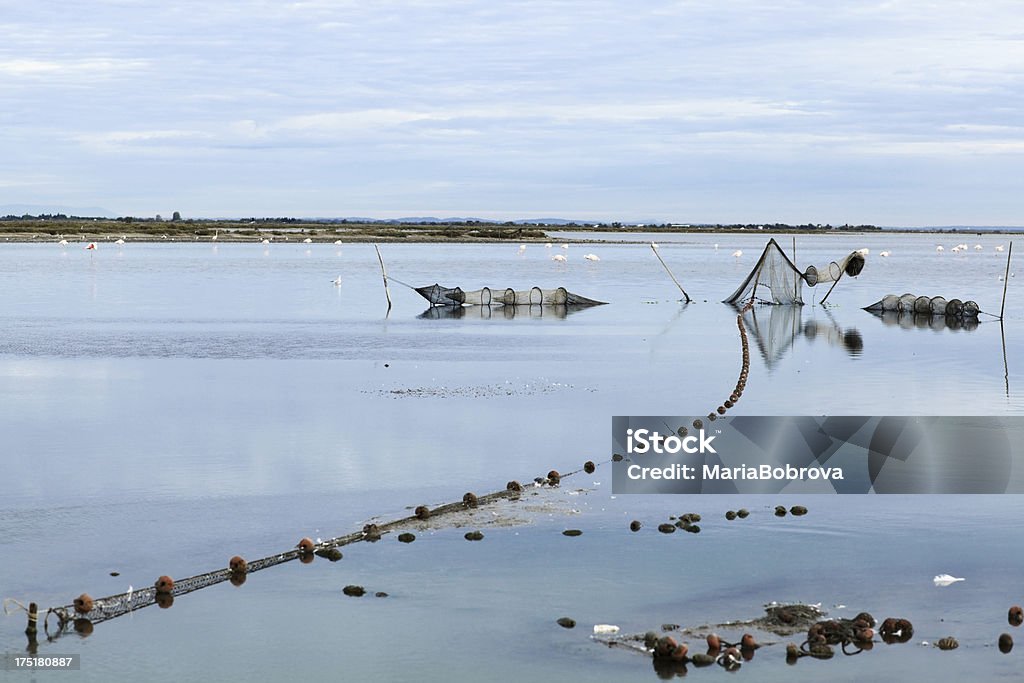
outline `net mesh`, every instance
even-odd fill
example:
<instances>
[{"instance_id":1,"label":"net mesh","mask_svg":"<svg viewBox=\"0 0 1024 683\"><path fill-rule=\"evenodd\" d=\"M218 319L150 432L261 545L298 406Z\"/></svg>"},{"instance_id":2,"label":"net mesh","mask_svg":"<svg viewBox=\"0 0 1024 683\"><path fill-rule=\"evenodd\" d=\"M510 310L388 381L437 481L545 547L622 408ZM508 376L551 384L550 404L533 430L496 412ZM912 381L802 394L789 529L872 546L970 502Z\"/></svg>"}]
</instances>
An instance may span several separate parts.
<instances>
[{"instance_id":1,"label":"net mesh","mask_svg":"<svg viewBox=\"0 0 1024 683\"><path fill-rule=\"evenodd\" d=\"M889 294L863 310L874 312L890 312L921 315L926 316L942 316L967 319L976 318L980 314L980 309L977 303L969 300L965 302L955 298L948 300L941 296L929 297L907 293L900 296Z\"/></svg>"},{"instance_id":2,"label":"net mesh","mask_svg":"<svg viewBox=\"0 0 1024 683\"><path fill-rule=\"evenodd\" d=\"M756 303L802 305L801 286L806 278L783 251L775 240L771 239L766 246L755 265L741 285L723 302L738 305L752 301Z\"/></svg>"},{"instance_id":3,"label":"net mesh","mask_svg":"<svg viewBox=\"0 0 1024 683\"><path fill-rule=\"evenodd\" d=\"M548 306L586 306L601 305L605 303L574 294L561 287L546 290L538 287L522 290L517 290L510 288L484 288L467 292L458 287L452 288L446 287L436 284L414 289L434 306L461 306L465 305L480 306L502 305L507 306L537 305Z\"/></svg>"}]
</instances>

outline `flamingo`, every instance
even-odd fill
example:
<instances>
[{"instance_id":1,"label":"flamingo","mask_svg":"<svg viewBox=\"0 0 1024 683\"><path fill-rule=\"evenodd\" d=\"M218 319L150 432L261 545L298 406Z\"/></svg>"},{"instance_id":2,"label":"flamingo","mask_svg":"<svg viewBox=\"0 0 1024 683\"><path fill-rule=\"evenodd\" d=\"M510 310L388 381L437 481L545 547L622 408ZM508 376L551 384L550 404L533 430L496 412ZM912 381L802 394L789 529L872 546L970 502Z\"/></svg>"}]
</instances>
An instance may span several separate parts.
<instances>
[{"instance_id":1,"label":"flamingo","mask_svg":"<svg viewBox=\"0 0 1024 683\"><path fill-rule=\"evenodd\" d=\"M520 244L519 247L519 251L520 253L525 251L527 247L527 245L525 244Z\"/></svg>"},{"instance_id":2,"label":"flamingo","mask_svg":"<svg viewBox=\"0 0 1024 683\"><path fill-rule=\"evenodd\" d=\"M98 248L96 243L95 242L91 242L84 248L87 250L95 250Z\"/></svg>"},{"instance_id":3,"label":"flamingo","mask_svg":"<svg viewBox=\"0 0 1024 683\"><path fill-rule=\"evenodd\" d=\"M974 250L979 251L983 249L983 247L981 244L977 244L974 246Z\"/></svg>"},{"instance_id":4,"label":"flamingo","mask_svg":"<svg viewBox=\"0 0 1024 683\"><path fill-rule=\"evenodd\" d=\"M125 243L125 236L122 236L121 238L115 241L115 244L120 245L124 245Z\"/></svg>"},{"instance_id":5,"label":"flamingo","mask_svg":"<svg viewBox=\"0 0 1024 683\"><path fill-rule=\"evenodd\" d=\"M1000 252L1004 251L1004 245L999 245L995 247L996 252Z\"/></svg>"},{"instance_id":6,"label":"flamingo","mask_svg":"<svg viewBox=\"0 0 1024 683\"><path fill-rule=\"evenodd\" d=\"M942 245L938 245L936 248L936 252L942 252L944 251L944 247Z\"/></svg>"},{"instance_id":7,"label":"flamingo","mask_svg":"<svg viewBox=\"0 0 1024 683\"><path fill-rule=\"evenodd\" d=\"M890 254L890 252L886 250L887 251L881 251L879 254L880 257L888 257Z\"/></svg>"},{"instance_id":8,"label":"flamingo","mask_svg":"<svg viewBox=\"0 0 1024 683\"><path fill-rule=\"evenodd\" d=\"M658 249L659 247L659 245L657 243L653 242L652 241L650 245L652 249Z\"/></svg>"},{"instance_id":9,"label":"flamingo","mask_svg":"<svg viewBox=\"0 0 1024 683\"><path fill-rule=\"evenodd\" d=\"M219 233L219 229L217 229L215 230L215 234L212 238L212 241L217 241L218 239Z\"/></svg>"},{"instance_id":10,"label":"flamingo","mask_svg":"<svg viewBox=\"0 0 1024 683\"><path fill-rule=\"evenodd\" d=\"M569 249L569 245L564 243L561 246L562 249Z\"/></svg>"},{"instance_id":11,"label":"flamingo","mask_svg":"<svg viewBox=\"0 0 1024 683\"><path fill-rule=\"evenodd\" d=\"M719 248L719 244L717 243L714 244L714 249L717 251Z\"/></svg>"},{"instance_id":12,"label":"flamingo","mask_svg":"<svg viewBox=\"0 0 1024 683\"><path fill-rule=\"evenodd\" d=\"M66 246L69 244L68 240L64 239L61 239L58 243L61 247Z\"/></svg>"},{"instance_id":13,"label":"flamingo","mask_svg":"<svg viewBox=\"0 0 1024 683\"><path fill-rule=\"evenodd\" d=\"M585 259L591 261L600 261L600 259L597 255L590 253L584 256Z\"/></svg>"},{"instance_id":14,"label":"flamingo","mask_svg":"<svg viewBox=\"0 0 1024 683\"><path fill-rule=\"evenodd\" d=\"M265 245L269 245L270 244L270 240L265 238L261 241L261 244Z\"/></svg>"},{"instance_id":15,"label":"flamingo","mask_svg":"<svg viewBox=\"0 0 1024 683\"><path fill-rule=\"evenodd\" d=\"M551 257L551 260L558 262L566 262L567 260L566 256L565 256L561 254L556 254Z\"/></svg>"},{"instance_id":16,"label":"flamingo","mask_svg":"<svg viewBox=\"0 0 1024 683\"><path fill-rule=\"evenodd\" d=\"M340 275L332 281L335 286L341 286L342 282L342 279Z\"/></svg>"},{"instance_id":17,"label":"flamingo","mask_svg":"<svg viewBox=\"0 0 1024 683\"><path fill-rule=\"evenodd\" d=\"M303 240L304 245L305 244L310 244L312 243L312 239L308 237Z\"/></svg>"},{"instance_id":18,"label":"flamingo","mask_svg":"<svg viewBox=\"0 0 1024 683\"><path fill-rule=\"evenodd\" d=\"M733 252L732 256L736 258L740 258L742 255L742 251L740 250L735 250L737 251Z\"/></svg>"},{"instance_id":19,"label":"flamingo","mask_svg":"<svg viewBox=\"0 0 1024 683\"><path fill-rule=\"evenodd\" d=\"M552 244L549 242L545 244L545 248L552 248Z\"/></svg>"},{"instance_id":20,"label":"flamingo","mask_svg":"<svg viewBox=\"0 0 1024 683\"><path fill-rule=\"evenodd\" d=\"M341 245L343 244L342 240L338 239L340 240L335 240L333 244L337 245Z\"/></svg>"},{"instance_id":21,"label":"flamingo","mask_svg":"<svg viewBox=\"0 0 1024 683\"><path fill-rule=\"evenodd\" d=\"M961 250L959 246L959 245L955 246L954 246L951 251L954 253L959 253Z\"/></svg>"}]
</instances>

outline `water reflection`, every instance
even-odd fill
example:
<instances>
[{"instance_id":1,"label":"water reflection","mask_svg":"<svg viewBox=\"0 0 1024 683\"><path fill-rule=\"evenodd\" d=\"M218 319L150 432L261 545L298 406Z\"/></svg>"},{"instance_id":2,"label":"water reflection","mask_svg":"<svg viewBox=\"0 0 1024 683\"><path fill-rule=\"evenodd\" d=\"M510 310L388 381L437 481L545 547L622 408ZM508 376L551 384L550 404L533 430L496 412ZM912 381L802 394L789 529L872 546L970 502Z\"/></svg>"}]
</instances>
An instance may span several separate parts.
<instances>
[{"instance_id":1,"label":"water reflection","mask_svg":"<svg viewBox=\"0 0 1024 683\"><path fill-rule=\"evenodd\" d=\"M563 319L571 314L591 307L583 305L537 305L465 306L433 306L425 310L417 317L421 319L472 319L477 318L485 320L494 319L501 319L510 320L517 317L524 318L548 318Z\"/></svg>"},{"instance_id":2,"label":"water reflection","mask_svg":"<svg viewBox=\"0 0 1024 683\"><path fill-rule=\"evenodd\" d=\"M827 320L810 319L802 322L803 306L756 306L743 314L745 323L755 342L767 367L771 369L782 359L800 336L812 341L822 340L829 345L842 348L851 356L861 356L864 346L863 337L857 328L853 327L842 328L826 310Z\"/></svg>"},{"instance_id":3,"label":"water reflection","mask_svg":"<svg viewBox=\"0 0 1024 683\"><path fill-rule=\"evenodd\" d=\"M906 311L892 311L870 310L868 312L878 318L887 326L897 326L903 329L928 329L938 332L948 329L952 331L973 331L979 326L979 319L971 317L964 318L955 316L935 315L928 313L918 313Z\"/></svg>"}]
</instances>

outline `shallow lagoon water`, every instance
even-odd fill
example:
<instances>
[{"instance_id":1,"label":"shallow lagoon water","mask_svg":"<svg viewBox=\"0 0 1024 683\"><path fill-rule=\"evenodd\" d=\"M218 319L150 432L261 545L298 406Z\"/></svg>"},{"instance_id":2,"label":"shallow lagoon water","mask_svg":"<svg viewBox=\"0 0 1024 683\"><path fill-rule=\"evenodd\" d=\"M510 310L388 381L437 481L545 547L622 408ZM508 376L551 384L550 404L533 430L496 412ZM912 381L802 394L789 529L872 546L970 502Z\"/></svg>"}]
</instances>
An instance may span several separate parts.
<instances>
[{"instance_id":1,"label":"shallow lagoon water","mask_svg":"<svg viewBox=\"0 0 1024 683\"><path fill-rule=\"evenodd\" d=\"M161 573L184 576L220 567L236 552L253 558L284 550L304 535L328 537L359 529L367 519L404 516L412 504L433 504L609 457L610 417L619 414L705 414L728 396L740 367L734 311L718 303L743 279L766 241L764 234L657 236L663 256L696 302L687 307L645 243L572 244L568 250L510 244L382 245L390 275L413 285L561 286L611 304L558 318L539 311L426 320L421 297L394 282L389 317L372 245L102 244L96 253L49 244L3 244L0 254L0 396L3 402L5 493L0 508L0 594L59 606L85 590L98 597L149 584ZM99 625L91 637L65 636L40 651L82 653L81 680L275 679L299 673L308 679L651 680L650 661L591 642L589 625L614 622L626 632L754 617L769 600L805 600L912 619L918 642L955 634L962 648L949 654L916 645L880 646L860 656L786 666L782 646L764 649L738 673L761 680L853 680L891 674L947 680L1012 677L1019 669L996 649L1024 558L1013 528L1024 504L1019 497L612 497L607 467L574 477L525 526L488 527L483 543L466 543L463 529L439 530L406 547L393 539L347 547L341 563L287 564L252 575L241 589L224 584ZM878 235L801 236L796 260L820 265L862 246L872 250L862 277L841 282L825 307L805 305L795 318L758 308L750 380L735 414L1022 414L1024 403L1016 386L1024 309L1012 283L1005 327L1010 378L1005 377L999 324L986 321L972 331L891 327L860 308L890 293L910 292L976 299L984 310L998 312L1005 236ZM658 535L656 523L689 510L705 515L702 534ZM22 651L24 619L0 620L0 651ZM339 589L350 582L389 592L389 598L346 598ZM777 520L770 511L778 503L808 505L808 517ZM930 577L946 571L968 581L938 590ZM744 505L754 514L742 523L724 521L723 512ZM960 256L947 251L959 240L986 247ZM567 614L581 625L566 631L553 622ZM634 517L646 523L637 535L625 528ZM569 253L566 265L550 261L552 253ZM560 535L570 527L585 531L578 539Z\"/></svg>"}]
</instances>

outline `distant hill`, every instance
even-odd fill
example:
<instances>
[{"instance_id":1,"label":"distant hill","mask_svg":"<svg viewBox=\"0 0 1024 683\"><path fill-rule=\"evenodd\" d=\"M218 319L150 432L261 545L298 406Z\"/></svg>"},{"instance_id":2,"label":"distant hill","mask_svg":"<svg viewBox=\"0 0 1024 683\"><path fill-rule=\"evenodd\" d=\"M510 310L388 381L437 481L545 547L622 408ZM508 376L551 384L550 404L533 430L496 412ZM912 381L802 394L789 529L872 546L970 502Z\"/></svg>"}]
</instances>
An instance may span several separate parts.
<instances>
[{"instance_id":1,"label":"distant hill","mask_svg":"<svg viewBox=\"0 0 1024 683\"><path fill-rule=\"evenodd\" d=\"M118 214L102 207L89 207L41 204L10 204L8 205L0 205L0 216L12 215L17 216L29 215L33 216L62 214L68 216L83 217L116 218Z\"/></svg>"}]
</instances>

